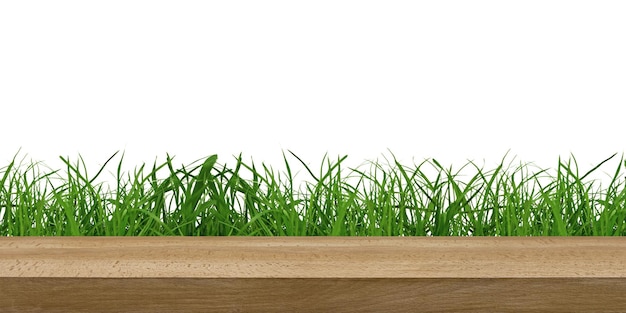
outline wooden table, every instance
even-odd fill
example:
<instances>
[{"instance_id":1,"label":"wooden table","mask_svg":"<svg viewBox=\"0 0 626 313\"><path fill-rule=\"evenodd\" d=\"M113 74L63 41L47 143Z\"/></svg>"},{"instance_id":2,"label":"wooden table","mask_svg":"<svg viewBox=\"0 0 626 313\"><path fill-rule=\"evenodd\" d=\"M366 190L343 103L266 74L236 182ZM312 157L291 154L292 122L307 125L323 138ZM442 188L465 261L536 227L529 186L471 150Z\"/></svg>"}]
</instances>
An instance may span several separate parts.
<instances>
[{"instance_id":1,"label":"wooden table","mask_svg":"<svg viewBox=\"0 0 626 313\"><path fill-rule=\"evenodd\" d=\"M5 237L0 239L0 312L401 312L626 312L626 238L617 237Z\"/></svg>"}]
</instances>

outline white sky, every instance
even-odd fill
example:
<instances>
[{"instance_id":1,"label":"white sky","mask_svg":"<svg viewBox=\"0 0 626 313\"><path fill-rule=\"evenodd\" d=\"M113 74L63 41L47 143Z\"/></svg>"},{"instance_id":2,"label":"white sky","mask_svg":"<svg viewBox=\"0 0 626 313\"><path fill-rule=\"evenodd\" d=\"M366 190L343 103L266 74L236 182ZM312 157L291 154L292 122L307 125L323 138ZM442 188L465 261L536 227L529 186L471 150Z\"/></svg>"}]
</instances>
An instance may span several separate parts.
<instances>
[{"instance_id":1,"label":"white sky","mask_svg":"<svg viewBox=\"0 0 626 313\"><path fill-rule=\"evenodd\" d=\"M617 151L616 161L601 169L611 175L625 150L623 110L626 100L626 1L441 1L324 1L132 1L0 1L0 167L7 165L16 153L60 168L59 154L75 160L79 153L95 170L117 150L124 150L128 167L165 160L166 151L184 165L216 152L221 163L234 164L233 156L242 152L246 161L264 162L282 170L282 151L291 150L317 169L325 153L334 159L348 153L347 165L356 166L369 159L390 157L389 148L405 166L433 157L445 165L463 166L469 158L491 170L507 151L519 161L533 162L543 167L556 167L559 157L576 156L582 173ZM292 166L300 168L296 159L289 159Z\"/></svg>"}]
</instances>

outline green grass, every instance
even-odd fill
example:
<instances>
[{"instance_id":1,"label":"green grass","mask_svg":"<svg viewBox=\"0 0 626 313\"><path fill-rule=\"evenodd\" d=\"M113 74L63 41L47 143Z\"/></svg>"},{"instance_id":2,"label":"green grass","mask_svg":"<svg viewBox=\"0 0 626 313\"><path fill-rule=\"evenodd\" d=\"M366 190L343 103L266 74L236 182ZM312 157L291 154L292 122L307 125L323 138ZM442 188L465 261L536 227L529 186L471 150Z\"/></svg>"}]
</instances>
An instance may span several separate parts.
<instances>
[{"instance_id":1,"label":"green grass","mask_svg":"<svg viewBox=\"0 0 626 313\"><path fill-rule=\"evenodd\" d=\"M608 187L603 188L595 181L584 180L616 154L580 175L575 157L566 162L559 159L557 170L539 169L531 172L529 163L505 167L506 155L497 168L487 171L470 162L457 171L443 166L433 158L411 166L403 166L394 158L385 164L371 161L357 168L344 168L343 163L347 155L332 162L325 157L319 172L315 172L292 152L283 155L285 169L278 173L268 166L243 163L241 155L235 158L234 168L218 164L216 154L175 169L172 159L168 154L165 162L148 167L144 164L130 172L122 172L122 154L114 172L106 170L118 153L112 155L94 176L88 176L84 160L80 157L74 162L62 157L64 169L51 170L41 163L16 162L16 156L10 164L0 169L0 236L230 236L563 236L620 236L626 234L626 200L625 181L620 178L622 167L626 165L622 157ZM310 178L300 185L294 186L294 162ZM114 176L114 185L96 182L104 172Z\"/></svg>"}]
</instances>

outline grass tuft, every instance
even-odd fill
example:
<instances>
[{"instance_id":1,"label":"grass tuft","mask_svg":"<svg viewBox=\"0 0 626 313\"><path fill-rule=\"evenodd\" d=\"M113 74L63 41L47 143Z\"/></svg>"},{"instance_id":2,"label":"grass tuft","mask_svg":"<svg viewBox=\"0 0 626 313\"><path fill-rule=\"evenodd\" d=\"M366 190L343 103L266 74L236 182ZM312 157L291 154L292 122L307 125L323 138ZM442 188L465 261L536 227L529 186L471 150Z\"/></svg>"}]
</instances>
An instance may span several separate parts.
<instances>
[{"instance_id":1,"label":"grass tuft","mask_svg":"<svg viewBox=\"0 0 626 313\"><path fill-rule=\"evenodd\" d=\"M529 170L531 165L505 166L506 155L495 169L487 171L470 162L456 171L432 159L409 167L399 163L394 156L386 164L369 161L369 170L341 166L347 155L332 162L327 158L317 174L290 150L290 155L305 168L312 179L299 186L294 186L293 168L283 152L285 172L276 172L262 162L261 167L243 162L240 154L233 169L219 164L217 155L212 155L175 170L170 155L163 164L154 163L150 169L144 164L131 173L122 172L123 153L117 166L114 186L95 182L118 153L113 154L92 178L88 175L86 164L80 155L75 163L63 157L64 170L51 170L41 163L16 162L17 154L7 166L0 168L0 235L5 236L621 236L626 234L626 193L621 172L626 163L622 157L607 188L593 187L596 182L585 179L618 154L604 160L581 175L578 164L573 156L567 161L559 160L555 174L546 169ZM462 180L470 170L476 173Z\"/></svg>"}]
</instances>

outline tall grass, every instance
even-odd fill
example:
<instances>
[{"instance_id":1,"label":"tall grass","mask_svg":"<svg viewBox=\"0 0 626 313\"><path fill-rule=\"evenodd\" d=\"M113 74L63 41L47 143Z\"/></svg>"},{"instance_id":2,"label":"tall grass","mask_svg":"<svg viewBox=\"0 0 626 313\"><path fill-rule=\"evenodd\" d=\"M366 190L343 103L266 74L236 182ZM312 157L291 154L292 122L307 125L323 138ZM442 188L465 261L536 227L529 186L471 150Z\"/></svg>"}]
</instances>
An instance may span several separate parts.
<instances>
[{"instance_id":1,"label":"tall grass","mask_svg":"<svg viewBox=\"0 0 626 313\"><path fill-rule=\"evenodd\" d=\"M318 174L290 151L293 162L303 167L311 178L302 185L294 186L293 169L283 152L285 171L277 172L265 165L245 164L240 154L233 169L218 163L216 154L179 168L174 168L172 159L168 154L165 162L148 167L144 164L129 173L122 171L122 155L114 173L114 185L96 182L118 153L113 154L94 176L88 176L85 161L80 157L74 162L61 156L65 168L52 170L41 163L16 162L17 155L10 164L0 169L0 235L5 236L242 236L552 236L620 236L626 234L626 193L620 173L625 163L622 157L607 188L594 187L595 181L585 181L587 177L616 155L610 157L581 175L575 158L566 161L559 160L556 170L540 169L531 172L529 163L505 167L506 155L495 169L487 171L470 162L455 172L433 159L409 167L401 164L394 158L385 164L369 161L369 169L341 167L347 155L332 162L326 156ZM467 179L459 179L469 170L475 172Z\"/></svg>"}]
</instances>

